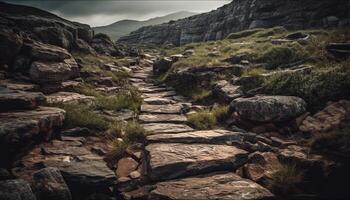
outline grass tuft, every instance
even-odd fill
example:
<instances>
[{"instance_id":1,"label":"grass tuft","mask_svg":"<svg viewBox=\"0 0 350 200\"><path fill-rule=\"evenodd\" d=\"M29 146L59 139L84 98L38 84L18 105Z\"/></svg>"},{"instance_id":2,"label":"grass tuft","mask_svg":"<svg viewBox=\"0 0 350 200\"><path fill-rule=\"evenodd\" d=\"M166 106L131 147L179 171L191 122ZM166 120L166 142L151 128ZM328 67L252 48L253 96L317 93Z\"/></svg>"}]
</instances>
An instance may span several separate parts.
<instances>
[{"instance_id":1,"label":"grass tuft","mask_svg":"<svg viewBox=\"0 0 350 200\"><path fill-rule=\"evenodd\" d=\"M205 130L212 129L218 126L220 121L221 122L226 119L229 108L229 106L217 106L210 110L205 110L194 113L189 115L188 118L189 123L193 125L196 128L201 130Z\"/></svg>"}]
</instances>

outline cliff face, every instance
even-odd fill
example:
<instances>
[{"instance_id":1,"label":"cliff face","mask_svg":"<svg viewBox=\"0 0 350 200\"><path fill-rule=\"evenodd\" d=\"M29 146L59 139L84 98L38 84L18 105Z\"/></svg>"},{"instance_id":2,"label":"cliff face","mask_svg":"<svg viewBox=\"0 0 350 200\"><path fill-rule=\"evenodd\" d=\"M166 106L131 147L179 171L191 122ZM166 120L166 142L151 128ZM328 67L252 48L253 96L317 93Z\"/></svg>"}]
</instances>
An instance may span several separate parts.
<instances>
[{"instance_id":1,"label":"cliff face","mask_svg":"<svg viewBox=\"0 0 350 200\"><path fill-rule=\"evenodd\" d=\"M232 2L216 10L176 21L153 26L149 26L143 27L133 32L129 35L119 39L119 42L134 43L172 44L177 46L193 42L197 42L222 39L230 33L253 28L264 28L276 26L283 26L290 29L325 28L336 27L344 27L350 25L350 0L282 0L233 0Z\"/></svg>"}]
</instances>

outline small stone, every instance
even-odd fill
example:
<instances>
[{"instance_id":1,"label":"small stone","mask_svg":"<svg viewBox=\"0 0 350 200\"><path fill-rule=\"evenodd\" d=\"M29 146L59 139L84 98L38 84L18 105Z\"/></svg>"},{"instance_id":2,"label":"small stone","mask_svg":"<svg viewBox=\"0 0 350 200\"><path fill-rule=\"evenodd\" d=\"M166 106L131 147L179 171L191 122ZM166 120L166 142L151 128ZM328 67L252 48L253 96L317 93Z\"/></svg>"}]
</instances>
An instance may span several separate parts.
<instances>
[{"instance_id":1,"label":"small stone","mask_svg":"<svg viewBox=\"0 0 350 200\"><path fill-rule=\"evenodd\" d=\"M116 175L119 177L126 177L132 172L136 170L138 166L139 165L137 161L136 161L130 157L126 157L128 158L123 158L118 161L117 166Z\"/></svg>"},{"instance_id":2,"label":"small stone","mask_svg":"<svg viewBox=\"0 0 350 200\"><path fill-rule=\"evenodd\" d=\"M134 171L130 173L129 176L133 179L139 178L141 175L138 171Z\"/></svg>"}]
</instances>

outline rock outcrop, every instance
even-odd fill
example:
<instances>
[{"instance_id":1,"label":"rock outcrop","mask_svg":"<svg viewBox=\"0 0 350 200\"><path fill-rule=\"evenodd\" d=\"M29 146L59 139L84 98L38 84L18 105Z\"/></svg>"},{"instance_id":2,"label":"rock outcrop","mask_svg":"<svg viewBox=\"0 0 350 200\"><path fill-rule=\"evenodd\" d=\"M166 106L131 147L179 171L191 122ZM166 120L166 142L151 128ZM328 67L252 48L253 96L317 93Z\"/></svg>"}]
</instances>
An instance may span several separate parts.
<instances>
[{"instance_id":1,"label":"rock outcrop","mask_svg":"<svg viewBox=\"0 0 350 200\"><path fill-rule=\"evenodd\" d=\"M119 39L120 42L131 43L171 44L176 46L194 42L198 42L223 39L231 33L254 28L264 28L276 26L282 26L293 29L299 29L323 27L335 27L339 26L344 27L348 26L350 22L350 15L348 11L350 8L350 4L348 0L321 1L317 0L302 0L290 1L268 0L233 0L232 2L216 10L210 12L197 15L187 18L159 25L143 27L133 32L129 35Z\"/></svg>"}]
</instances>

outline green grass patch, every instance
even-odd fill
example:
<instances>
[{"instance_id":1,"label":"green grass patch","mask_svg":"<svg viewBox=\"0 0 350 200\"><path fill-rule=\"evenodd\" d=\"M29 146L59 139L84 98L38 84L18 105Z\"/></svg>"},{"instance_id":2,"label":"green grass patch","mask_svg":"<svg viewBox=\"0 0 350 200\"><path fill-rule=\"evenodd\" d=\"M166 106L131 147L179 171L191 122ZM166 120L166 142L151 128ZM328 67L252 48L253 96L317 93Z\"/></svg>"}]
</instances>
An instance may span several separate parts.
<instances>
[{"instance_id":1,"label":"green grass patch","mask_svg":"<svg viewBox=\"0 0 350 200\"><path fill-rule=\"evenodd\" d=\"M207 110L199 111L199 112L188 115L188 119L189 123L193 125L196 128L202 130L206 130L215 128L219 126L219 122L225 121L223 120L226 119L229 107L227 106L218 106L211 109L212 110Z\"/></svg>"},{"instance_id":2,"label":"green grass patch","mask_svg":"<svg viewBox=\"0 0 350 200\"><path fill-rule=\"evenodd\" d=\"M250 69L244 70L241 76L254 76L252 77L260 76L265 73L268 73L266 72L268 71L263 68L252 68Z\"/></svg>"},{"instance_id":3,"label":"green grass patch","mask_svg":"<svg viewBox=\"0 0 350 200\"><path fill-rule=\"evenodd\" d=\"M82 127L86 127L92 129L105 130L108 128L109 124L104 118L96 113L94 113L90 106L82 104L54 104L50 106L53 106L58 107L64 109L66 112L65 125L67 128Z\"/></svg>"},{"instance_id":4,"label":"green grass patch","mask_svg":"<svg viewBox=\"0 0 350 200\"><path fill-rule=\"evenodd\" d=\"M293 43L289 44L276 45L269 47L266 51L262 52L258 59L260 61L267 64L266 68L269 69L275 69L281 67L284 65L296 62L302 60L306 59L308 57L307 53L304 48L304 47L297 43Z\"/></svg>"},{"instance_id":5,"label":"green grass patch","mask_svg":"<svg viewBox=\"0 0 350 200\"><path fill-rule=\"evenodd\" d=\"M265 30L261 28L256 28L258 29L250 29L238 32L232 33L227 36L227 39L237 39L249 36L261 31Z\"/></svg>"}]
</instances>

